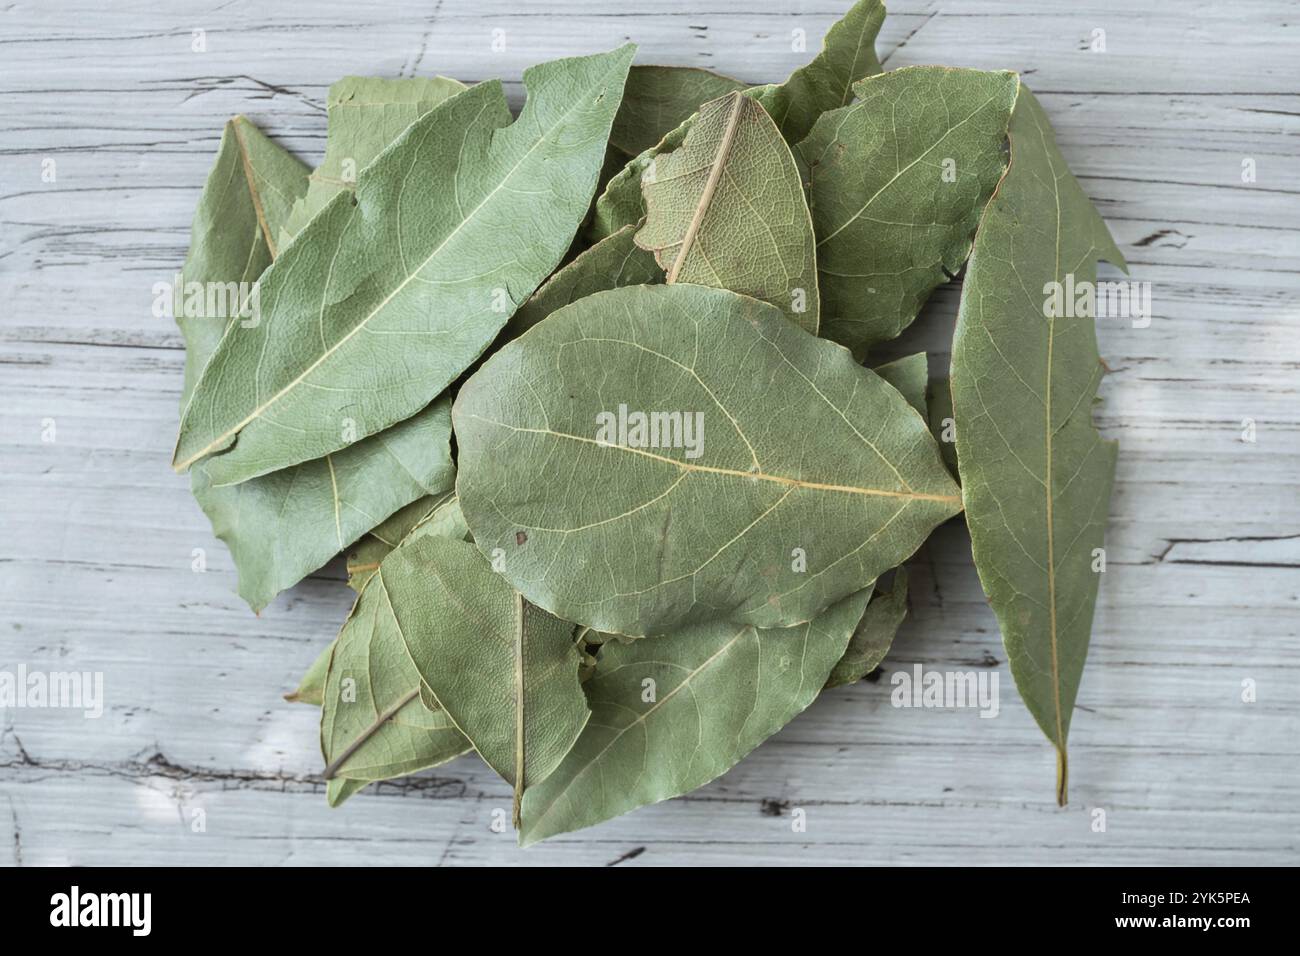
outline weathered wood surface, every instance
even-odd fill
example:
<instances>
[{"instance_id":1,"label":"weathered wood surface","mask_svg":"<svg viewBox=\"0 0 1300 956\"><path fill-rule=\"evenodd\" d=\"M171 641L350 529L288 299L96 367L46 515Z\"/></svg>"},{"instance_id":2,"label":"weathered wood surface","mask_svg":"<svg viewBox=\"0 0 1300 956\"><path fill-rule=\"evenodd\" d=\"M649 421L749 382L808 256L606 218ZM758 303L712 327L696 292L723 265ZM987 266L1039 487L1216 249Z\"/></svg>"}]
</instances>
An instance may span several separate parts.
<instances>
[{"instance_id":1,"label":"weathered wood surface","mask_svg":"<svg viewBox=\"0 0 1300 956\"><path fill-rule=\"evenodd\" d=\"M889 68L920 62L1021 70L1051 114L1067 157L1110 223L1138 278L1154 283L1151 327L1103 322L1100 347L1110 366L1096 420L1122 443L1105 581L1073 732L1070 808L1053 805L1053 755L1013 692L993 616L983 601L960 527L947 527L914 560L914 610L886 668L995 669L1001 676L1001 714L891 708L887 680L833 691L719 782L688 796L522 853L489 826L510 793L473 759L364 793L336 812L325 807L313 709L280 701L340 622L350 598L333 566L254 616L235 597L232 565L169 463L181 377L180 339L170 321L150 316L151 288L183 261L192 211L227 116L241 111L310 161L323 151L325 87L343 73L442 73L470 81L502 75L518 102L521 69L533 61L639 41L639 61L706 66L758 82L781 78L811 54L791 50L792 29L805 29L812 50L842 4L725 0L707 5L671 0L643 8L560 0L534 6L488 0L305 4L19 0L0 7L0 514L0 669L103 671L107 706L98 721L67 710L12 709L0 718L0 863L610 863L641 847L626 863L1292 863L1300 861L1300 493L1300 18L1292 2L897 0L878 44ZM957 295L946 288L896 352L931 346L942 369ZM806 810L807 832L792 832L791 809ZM206 549L208 572L191 571L194 548ZM1257 182L1242 183L1243 158L1256 161ZM1241 701L1244 679L1255 681L1257 702ZM196 29L206 30L206 52L191 51ZM1095 29L1105 30L1106 52L1091 50ZM1106 810L1106 832L1094 832L1095 808ZM1242 441L1244 419L1255 421L1255 442Z\"/></svg>"}]
</instances>

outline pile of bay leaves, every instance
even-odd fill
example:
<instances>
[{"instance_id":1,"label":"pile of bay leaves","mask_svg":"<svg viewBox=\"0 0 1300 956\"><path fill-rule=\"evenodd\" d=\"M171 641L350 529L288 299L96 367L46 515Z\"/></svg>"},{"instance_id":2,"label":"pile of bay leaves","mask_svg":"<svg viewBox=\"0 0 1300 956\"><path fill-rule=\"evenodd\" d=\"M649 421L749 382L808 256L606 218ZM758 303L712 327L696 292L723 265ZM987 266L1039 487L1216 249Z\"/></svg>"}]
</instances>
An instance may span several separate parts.
<instances>
[{"instance_id":1,"label":"pile of bay leaves","mask_svg":"<svg viewBox=\"0 0 1300 956\"><path fill-rule=\"evenodd\" d=\"M1123 264L1105 226L1066 167L1042 109L1015 73L921 66L882 71L873 46L885 12L878 0L861 0L829 31L819 56L781 83L753 86L697 69L632 65L634 47L542 64L525 71L526 104L514 120L499 81L345 78L329 90L326 157L313 172L240 116L229 122L195 216L178 320L188 348L175 462L238 567L240 593L255 610L343 551L356 601L347 620L291 698L321 706L321 744L332 805L376 781L432 768L473 750L514 788L514 820L524 845L690 791L718 777L809 705L823 688L857 681L879 665L907 608L905 562L939 524L964 512L979 576L999 621L1019 693L1058 752L1058 799L1065 801L1066 736L1089 638L1116 449L1090 423L1102 370L1091 319L1056 320L1043 306L1051 283L1094 281L1098 257ZM965 267L949 378L930 383L924 353L880 365L870 353L912 323L931 292Z\"/></svg>"}]
</instances>

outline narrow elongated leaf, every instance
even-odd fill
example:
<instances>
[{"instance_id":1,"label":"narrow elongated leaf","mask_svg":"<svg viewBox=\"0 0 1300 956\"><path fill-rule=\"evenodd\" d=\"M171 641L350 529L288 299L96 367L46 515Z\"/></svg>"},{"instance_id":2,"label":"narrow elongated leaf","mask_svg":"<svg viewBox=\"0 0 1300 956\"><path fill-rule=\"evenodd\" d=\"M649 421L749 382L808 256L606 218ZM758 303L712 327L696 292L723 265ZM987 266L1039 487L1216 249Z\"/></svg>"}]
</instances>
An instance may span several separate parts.
<instances>
[{"instance_id":1,"label":"narrow elongated leaf","mask_svg":"<svg viewBox=\"0 0 1300 956\"><path fill-rule=\"evenodd\" d=\"M1118 443L1103 440L1091 420L1092 410L1102 373L1092 316L1059 318L1045 298L1054 283L1081 289L1095 283L1097 258L1125 264L1104 223L1067 168L1042 109L1029 91L1023 89L1011 124L1011 166L982 219L965 280L953 348L951 377L959 464L975 563L984 589L999 621L1013 676L1026 705L1058 752L1058 801L1064 805L1067 795L1067 734L1088 647L1099 576L1093 569L1093 550L1102 546Z\"/></svg>"},{"instance_id":2,"label":"narrow elongated leaf","mask_svg":"<svg viewBox=\"0 0 1300 956\"><path fill-rule=\"evenodd\" d=\"M803 623L909 556L935 525L959 510L959 497L924 422L896 391L839 347L799 329L771 305L723 290L682 284L629 287L595 294L560 310L494 355L461 389L453 413L460 455L458 494L468 525L484 553L496 552L504 574L528 600L579 624L630 635L662 633L694 620L725 619L767 627Z\"/></svg>"},{"instance_id":3,"label":"narrow elongated leaf","mask_svg":"<svg viewBox=\"0 0 1300 956\"><path fill-rule=\"evenodd\" d=\"M448 487L452 481L449 402L438 401L409 420L331 456L230 487L214 487L205 461L192 471L191 487L218 537L227 543L239 573L239 594L258 611L280 591L296 583L395 510L418 496ZM185 268L186 281L227 290L270 262L276 247L267 237L281 231L291 196L305 188L304 167L264 137L246 120L239 116L230 123L195 218L192 245ZM241 319L179 319L187 342L187 368L203 368L218 340L210 330Z\"/></svg>"},{"instance_id":4,"label":"narrow elongated leaf","mask_svg":"<svg viewBox=\"0 0 1300 956\"><path fill-rule=\"evenodd\" d=\"M752 87L744 91L763 105L791 147L803 140L821 113L844 106L853 101L853 82L880 72L881 67L874 51L875 39L886 12L879 0L859 0L841 20L832 25L823 42L823 49L813 61L793 73L784 83ZM610 179L596 204L594 216L588 228L588 238L594 242L646 216L641 189L642 175L658 154L680 148L696 117L692 116L664 135L661 141L635 156L619 174Z\"/></svg>"},{"instance_id":5,"label":"narrow elongated leaf","mask_svg":"<svg viewBox=\"0 0 1300 956\"><path fill-rule=\"evenodd\" d=\"M695 113L702 104L733 91L745 89L748 84L701 68L647 65L631 67L621 105L614 121L610 136L610 144L629 157L655 146L665 135Z\"/></svg>"},{"instance_id":6,"label":"narrow elongated leaf","mask_svg":"<svg viewBox=\"0 0 1300 956\"><path fill-rule=\"evenodd\" d=\"M968 255L979 215L1005 169L1005 139L1019 84L1016 74L920 66L891 71L854 84L858 102L823 115L796 151L808 170L809 200L816 232L824 334L860 354L870 345L893 338L913 320L931 291L958 270Z\"/></svg>"},{"instance_id":7,"label":"narrow elongated leaf","mask_svg":"<svg viewBox=\"0 0 1300 956\"><path fill-rule=\"evenodd\" d=\"M174 464L180 470L211 454L209 473L216 484L231 484L327 454L410 416L428 403L472 363L497 334L514 308L557 265L587 209L634 46L628 45L610 53L543 64L524 72L529 96L519 120L513 124L499 82L487 82L456 95L424 115L360 174L355 194L339 193L307 226L267 272L261 284L262 322L224 337L184 413Z\"/></svg>"},{"instance_id":8,"label":"narrow elongated leaf","mask_svg":"<svg viewBox=\"0 0 1300 956\"><path fill-rule=\"evenodd\" d=\"M728 289L771 303L781 309L789 319L815 335L818 329L818 294L813 229L800 177L789 149L771 118L756 101L737 92L705 104L680 149L656 159L653 177L648 172L642 184L647 210L646 222L634 237L638 246L654 252L670 283L685 282Z\"/></svg>"},{"instance_id":9,"label":"narrow elongated leaf","mask_svg":"<svg viewBox=\"0 0 1300 956\"><path fill-rule=\"evenodd\" d=\"M630 642L606 641L600 649L596 671L584 686L594 716L566 759L546 781L525 793L520 841L524 847L551 836L599 823L636 808L684 794L720 776L809 705L844 652L855 624L862 618L867 596L865 592L846 597L807 623L788 628L763 629L723 622L696 624L650 639Z\"/></svg>"},{"instance_id":10,"label":"narrow elongated leaf","mask_svg":"<svg viewBox=\"0 0 1300 956\"><path fill-rule=\"evenodd\" d=\"M826 682L827 688L853 683L860 680L880 665L890 648L907 611L908 577L905 566L894 570L892 583L888 589L877 587L873 592L864 614L855 628L843 656L836 664Z\"/></svg>"},{"instance_id":11,"label":"narrow elongated leaf","mask_svg":"<svg viewBox=\"0 0 1300 956\"><path fill-rule=\"evenodd\" d=\"M276 239L294 201L308 189L307 167L264 135L242 115L227 121L216 158L193 218L190 249L182 271L182 305L174 316L187 345L181 408L185 407L198 377L231 322L239 320L239 310L244 304L238 291L231 293L226 283L254 283L270 263L276 251ZM219 283L226 307L215 315L208 315L209 283ZM192 283L200 283L198 298L183 294Z\"/></svg>"},{"instance_id":12,"label":"narrow elongated leaf","mask_svg":"<svg viewBox=\"0 0 1300 956\"><path fill-rule=\"evenodd\" d=\"M354 189L359 171L367 166L409 126L434 107L465 89L464 83L444 77L388 79L348 76L332 85L327 96L327 135L325 156L318 168L312 172L306 194L295 202L281 234L280 246L286 246L302 229L337 193Z\"/></svg>"},{"instance_id":13,"label":"narrow elongated leaf","mask_svg":"<svg viewBox=\"0 0 1300 956\"><path fill-rule=\"evenodd\" d=\"M574 640L574 626L527 604L471 544L428 535L414 539L384 560L379 573L386 576L408 654L436 699L489 765L516 788L516 821L520 796L551 774L577 738L590 715L578 679L580 659Z\"/></svg>"},{"instance_id":14,"label":"narrow elongated leaf","mask_svg":"<svg viewBox=\"0 0 1300 956\"><path fill-rule=\"evenodd\" d=\"M231 486L212 486L207 461L193 469L193 493L211 522L215 536L225 542L239 571L239 595L257 612L278 594L321 566L399 508L416 498L449 489L455 481L450 448L450 402L443 397L415 416L335 454Z\"/></svg>"},{"instance_id":15,"label":"narrow elongated leaf","mask_svg":"<svg viewBox=\"0 0 1300 956\"><path fill-rule=\"evenodd\" d=\"M326 765L325 778L343 777L354 780L380 780L408 774L444 763L469 750L471 745L445 713L430 710L420 701L420 676L408 656L394 612L394 600L385 573L389 558L364 586L333 647L324 689L321 719L321 746Z\"/></svg>"},{"instance_id":16,"label":"narrow elongated leaf","mask_svg":"<svg viewBox=\"0 0 1300 956\"><path fill-rule=\"evenodd\" d=\"M628 225L595 244L549 278L513 315L508 325L506 337L515 338L561 307L597 292L629 285L662 283L664 275L653 255L637 246L634 240L636 225Z\"/></svg>"}]
</instances>

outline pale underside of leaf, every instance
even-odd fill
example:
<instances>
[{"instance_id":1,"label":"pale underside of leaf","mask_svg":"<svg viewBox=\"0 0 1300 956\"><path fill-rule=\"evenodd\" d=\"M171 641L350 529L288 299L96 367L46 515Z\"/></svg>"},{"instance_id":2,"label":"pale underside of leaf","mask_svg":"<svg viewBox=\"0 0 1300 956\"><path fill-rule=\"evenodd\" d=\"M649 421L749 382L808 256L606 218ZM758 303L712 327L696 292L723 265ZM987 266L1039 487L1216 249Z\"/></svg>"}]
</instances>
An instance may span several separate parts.
<instances>
[{"instance_id":1,"label":"pale underside of leaf","mask_svg":"<svg viewBox=\"0 0 1300 956\"><path fill-rule=\"evenodd\" d=\"M829 29L817 58L791 75L784 84L772 84L750 87L744 93L760 102L772 117L791 148L801 141L823 112L845 106L853 100L853 82L880 73L881 67L874 50L875 39L886 12L879 0L858 0L846 15ZM658 154L679 148L696 119L692 116L664 135L661 141L631 159L620 173L611 178L599 199L587 235L592 242L600 240L626 225L636 223L646 215L641 190L641 176Z\"/></svg>"},{"instance_id":2,"label":"pale underside of leaf","mask_svg":"<svg viewBox=\"0 0 1300 956\"><path fill-rule=\"evenodd\" d=\"M800 177L789 149L766 110L754 100L737 91L704 105L680 149L659 156L643 177L642 186L647 211L646 222L635 236L638 246L654 252L670 283L686 282L723 288L767 301L781 309L790 320L816 335L818 327L818 296L813 230Z\"/></svg>"}]
</instances>

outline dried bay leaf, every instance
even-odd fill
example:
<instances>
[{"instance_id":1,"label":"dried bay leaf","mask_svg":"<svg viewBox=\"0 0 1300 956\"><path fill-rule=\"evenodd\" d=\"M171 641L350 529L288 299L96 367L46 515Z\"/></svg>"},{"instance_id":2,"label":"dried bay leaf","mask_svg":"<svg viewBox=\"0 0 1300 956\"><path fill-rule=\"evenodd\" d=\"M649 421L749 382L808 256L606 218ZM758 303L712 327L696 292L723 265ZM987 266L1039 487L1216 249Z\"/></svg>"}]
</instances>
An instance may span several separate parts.
<instances>
[{"instance_id":1,"label":"dried bay leaf","mask_svg":"<svg viewBox=\"0 0 1300 956\"><path fill-rule=\"evenodd\" d=\"M1043 299L1049 287L1072 276L1076 287L1095 282L1098 258L1125 265L1103 221L1067 167L1040 104L1023 88L1011 124L1011 164L980 224L965 278L953 346L951 374L958 461L975 563L983 588L998 618L1013 675L1022 698L1058 753L1057 797L1063 806L1067 798L1067 734L1085 660L1100 576L1092 570L1093 550L1102 546L1118 443L1103 440L1092 422L1092 408L1104 369L1098 355L1094 323L1089 317L1053 318Z\"/></svg>"},{"instance_id":2,"label":"dried bay leaf","mask_svg":"<svg viewBox=\"0 0 1300 956\"><path fill-rule=\"evenodd\" d=\"M715 779L805 709L815 699L848 644L855 625L863 616L868 592L859 592L837 602L809 622L788 628L762 629L726 622L687 625L671 633L633 642L607 641L601 645L596 670L584 687L593 715L576 744L552 775L524 795L520 842L524 847L555 835L599 823L636 808L684 794Z\"/></svg>"},{"instance_id":3,"label":"dried bay leaf","mask_svg":"<svg viewBox=\"0 0 1300 956\"><path fill-rule=\"evenodd\" d=\"M504 337L516 338L557 309L597 292L629 285L662 283L664 276L653 254L638 247L634 240L636 225L628 225L593 245L551 276L511 317Z\"/></svg>"},{"instance_id":4,"label":"dried bay leaf","mask_svg":"<svg viewBox=\"0 0 1300 956\"><path fill-rule=\"evenodd\" d=\"M1005 169L1005 136L1020 82L1014 73L928 67L906 67L855 83L858 102L823 115L796 151L808 172L809 200L816 232L825 335L860 354L871 345L896 337L915 317L931 291L958 270L968 255L979 215Z\"/></svg>"},{"instance_id":5,"label":"dried bay leaf","mask_svg":"<svg viewBox=\"0 0 1300 956\"><path fill-rule=\"evenodd\" d=\"M724 290L681 284L629 287L595 294L563 308L492 356L463 386L452 411L461 460L456 490L467 522L483 553L498 552L504 575L529 601L583 626L630 635L659 634L693 622L724 619L766 627L800 624L910 556L933 527L960 510L959 497L925 424L899 393L840 348L792 325L776 307ZM681 425L704 421L697 447L630 447L600 430L622 410L676 414ZM792 559L794 549L805 549L806 565Z\"/></svg>"},{"instance_id":6,"label":"dried bay leaf","mask_svg":"<svg viewBox=\"0 0 1300 956\"><path fill-rule=\"evenodd\" d=\"M610 144L628 157L634 156L656 145L665 135L690 117L705 103L733 91L746 89L747 83L700 68L650 65L634 66L630 69L622 101L610 134Z\"/></svg>"},{"instance_id":7,"label":"dried bay leaf","mask_svg":"<svg viewBox=\"0 0 1300 956\"><path fill-rule=\"evenodd\" d=\"M226 122L215 163L207 180L192 222L190 248L181 274L184 284L217 282L226 283L254 283L270 263L277 249L276 239L294 202L308 189L308 167L269 139L242 114ZM223 336L229 323L237 318L237 309L226 309L229 316L184 315L184 307L174 316L187 346L181 408L185 407L203 368ZM226 296L228 304L243 306L238 294Z\"/></svg>"},{"instance_id":8,"label":"dried bay leaf","mask_svg":"<svg viewBox=\"0 0 1300 956\"><path fill-rule=\"evenodd\" d=\"M393 610L392 581L403 587L404 568L399 559L387 563L392 554L423 537L445 536L454 539L464 535L464 524L449 515L458 514L453 495L443 495L415 501L422 509L406 509L379 527L397 543L378 559L379 566L358 584L359 594L340 633L309 670L298 690L289 699L322 704L321 742L330 786L327 799L335 807L368 781L399 776L444 763L472 748L434 698L410 659Z\"/></svg>"},{"instance_id":9,"label":"dried bay leaf","mask_svg":"<svg viewBox=\"0 0 1300 956\"><path fill-rule=\"evenodd\" d=\"M206 461L192 470L193 493L211 522L215 536L225 542L239 571L239 594L257 612L279 593L320 567L398 509L414 499L450 488L455 480L450 447L450 401L442 397L417 415L335 454L230 486L212 486Z\"/></svg>"},{"instance_id":10,"label":"dried bay leaf","mask_svg":"<svg viewBox=\"0 0 1300 956\"><path fill-rule=\"evenodd\" d=\"M358 173L367 166L409 126L434 107L465 89L465 85L453 79L442 77L392 79L349 76L331 85L327 97L327 136L325 157L311 176L307 192L294 205L283 227L280 244L285 247L301 230L337 193L354 189Z\"/></svg>"},{"instance_id":11,"label":"dried bay leaf","mask_svg":"<svg viewBox=\"0 0 1300 956\"><path fill-rule=\"evenodd\" d=\"M450 454L450 403L442 399L396 427L329 456L234 486L214 487L205 461L192 470L191 488L217 536L227 544L239 574L239 593L255 611L267 605L276 595L326 563L332 556L414 497L449 488L455 477ZM269 237L280 232L290 209L290 197L306 189L303 166L266 138L243 117L236 117L227 127L218 156L195 215L191 247L184 269L185 281L221 286L260 278L248 271L269 265L277 246ZM204 367L221 337L210 332L241 319L177 318L187 343L187 369Z\"/></svg>"},{"instance_id":12,"label":"dried bay leaf","mask_svg":"<svg viewBox=\"0 0 1300 956\"><path fill-rule=\"evenodd\" d=\"M943 459L951 474L955 477L959 475L955 437L955 424L951 386L948 377L929 383L926 396L927 414L932 432L939 444Z\"/></svg>"},{"instance_id":13,"label":"dried bay leaf","mask_svg":"<svg viewBox=\"0 0 1300 956\"><path fill-rule=\"evenodd\" d=\"M907 613L908 575L905 567L901 566L894 571L892 581L888 590L876 587L861 619L856 626L843 655L831 672L826 683L827 688L850 684L862 679L880 665L892 645L898 629Z\"/></svg>"},{"instance_id":14,"label":"dried bay leaf","mask_svg":"<svg viewBox=\"0 0 1300 956\"><path fill-rule=\"evenodd\" d=\"M417 530L463 540L468 534L454 492L448 491L441 494L422 497L396 512L369 532L359 542L347 560L348 586L358 591L379 566L379 562Z\"/></svg>"},{"instance_id":15,"label":"dried bay leaf","mask_svg":"<svg viewBox=\"0 0 1300 956\"><path fill-rule=\"evenodd\" d=\"M439 704L492 768L515 787L515 820L522 795L553 772L589 720L589 711L579 683L580 657L574 641L574 626L526 603L472 544L428 535L415 538L385 558L377 577L383 575L392 596L397 621L411 661Z\"/></svg>"},{"instance_id":16,"label":"dried bay leaf","mask_svg":"<svg viewBox=\"0 0 1300 956\"><path fill-rule=\"evenodd\" d=\"M771 118L759 103L737 91L705 104L680 148L657 158L652 176L648 171L641 184L647 211L645 222L634 238L639 247L654 252L668 283L685 282L727 289L769 302L782 310L790 320L816 335L818 328L818 294L813 229L800 177L789 148Z\"/></svg>"},{"instance_id":17,"label":"dried bay leaf","mask_svg":"<svg viewBox=\"0 0 1300 956\"><path fill-rule=\"evenodd\" d=\"M896 389L924 419L927 415L926 393L928 378L928 362L925 352L917 353L874 367L873 371Z\"/></svg>"},{"instance_id":18,"label":"dried bay leaf","mask_svg":"<svg viewBox=\"0 0 1300 956\"><path fill-rule=\"evenodd\" d=\"M210 454L209 472L215 484L232 484L330 453L408 417L432 400L483 352L516 306L558 264L587 209L634 46L627 45L610 53L545 63L524 72L529 95L518 121L512 122L499 81L467 89L426 113L359 175L356 192L337 194L280 256L262 279L263 321L222 339L184 413L174 463L180 471Z\"/></svg>"},{"instance_id":19,"label":"dried bay leaf","mask_svg":"<svg viewBox=\"0 0 1300 956\"><path fill-rule=\"evenodd\" d=\"M744 92L763 105L791 147L802 141L823 112L845 106L853 100L853 82L880 73L881 67L874 51L874 43L886 12L880 0L860 0L828 30L820 53L810 63L794 72L784 83L751 87ZM680 148L695 120L693 116L664 135L661 141L635 156L619 174L611 178L598 199L587 237L596 241L646 216L641 189L642 175L659 154Z\"/></svg>"},{"instance_id":20,"label":"dried bay leaf","mask_svg":"<svg viewBox=\"0 0 1300 956\"><path fill-rule=\"evenodd\" d=\"M388 574L389 563L402 553L398 548L365 584L332 648L324 689L320 731L326 779L339 777L359 781L374 781L409 774L445 763L472 748L446 713L430 710L420 699L421 676L410 660L395 613ZM334 793L329 794L332 806L339 801Z\"/></svg>"}]
</instances>

